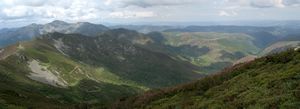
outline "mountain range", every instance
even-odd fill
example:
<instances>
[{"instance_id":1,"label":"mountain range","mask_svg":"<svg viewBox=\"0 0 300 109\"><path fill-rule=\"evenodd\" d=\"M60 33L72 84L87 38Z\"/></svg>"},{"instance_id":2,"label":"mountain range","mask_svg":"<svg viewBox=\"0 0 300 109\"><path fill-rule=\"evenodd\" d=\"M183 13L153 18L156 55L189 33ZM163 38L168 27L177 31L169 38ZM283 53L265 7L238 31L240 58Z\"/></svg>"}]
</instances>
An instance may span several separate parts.
<instances>
[{"instance_id":1,"label":"mountain range","mask_svg":"<svg viewBox=\"0 0 300 109\"><path fill-rule=\"evenodd\" d=\"M1 97L3 102L9 104L3 106L23 106L36 108L48 101L42 101L32 104L29 103L36 99L30 96L36 96L46 100L54 101L56 102L49 102L49 105L58 106L62 103L69 104L80 102L86 104L101 103L103 104L114 100L119 97L125 97L143 91L155 88L170 86L190 81L203 76L202 74L197 73L198 67L192 64L175 58L165 53L153 51L144 46L149 43L153 43L151 39L137 32L123 29L117 29L108 31L93 37L77 34L48 33L26 42L21 42L7 47L1 50L1 70L2 80ZM36 95L31 95L31 92L35 92ZM19 102L19 100L24 100L24 102Z\"/></svg>"},{"instance_id":2,"label":"mountain range","mask_svg":"<svg viewBox=\"0 0 300 109\"><path fill-rule=\"evenodd\" d=\"M290 49L300 47L298 28L280 27L225 26L190 26L186 27L166 26L126 26L122 25L111 27L86 22L68 23L61 21L55 21L45 24L32 24L24 27L0 30L0 77L0 108L38 108L42 107L51 109L56 108L118 108L122 109L143 108L194 108L198 107L207 108L217 108L221 107L234 108L246 107L251 108L296 107L298 98L298 79L297 68L299 51ZM276 91L283 96L270 95ZM272 82L278 83L280 86L272 86ZM266 98L256 102L261 97ZM277 68L277 72L270 72ZM278 89L289 89L284 91ZM252 93L258 91L262 93ZM288 98L292 98L289 102Z\"/></svg>"},{"instance_id":3,"label":"mountain range","mask_svg":"<svg viewBox=\"0 0 300 109\"><path fill-rule=\"evenodd\" d=\"M9 45L19 41L30 40L34 38L43 34L55 32L66 33L66 34L71 33L78 33L89 36L94 36L98 34L99 33L109 30L106 26L98 24L93 24L86 22L71 23L67 23L63 21L56 20L52 22L47 24L41 25L43 24L33 24L19 28L5 29L0 30L0 47L3 46Z\"/></svg>"}]
</instances>

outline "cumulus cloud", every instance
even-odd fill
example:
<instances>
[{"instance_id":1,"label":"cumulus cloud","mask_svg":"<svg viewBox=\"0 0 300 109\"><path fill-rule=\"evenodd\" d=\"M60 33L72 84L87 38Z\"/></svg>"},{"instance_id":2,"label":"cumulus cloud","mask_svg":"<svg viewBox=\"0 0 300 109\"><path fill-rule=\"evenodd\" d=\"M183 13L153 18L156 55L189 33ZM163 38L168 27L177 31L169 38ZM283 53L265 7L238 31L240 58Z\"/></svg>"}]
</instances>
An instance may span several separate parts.
<instances>
[{"instance_id":1,"label":"cumulus cloud","mask_svg":"<svg viewBox=\"0 0 300 109\"><path fill-rule=\"evenodd\" d=\"M218 15L220 16L224 16L229 17L230 16L234 16L238 15L238 13L234 11L229 11L221 10L221 12L220 10Z\"/></svg>"},{"instance_id":2,"label":"cumulus cloud","mask_svg":"<svg viewBox=\"0 0 300 109\"><path fill-rule=\"evenodd\" d=\"M15 17L22 17L27 16L31 14L31 10L28 9L28 8L21 6L23 7L19 6L18 7L8 8L4 8L2 11L2 12L5 16L14 18Z\"/></svg>"},{"instance_id":3,"label":"cumulus cloud","mask_svg":"<svg viewBox=\"0 0 300 109\"><path fill-rule=\"evenodd\" d=\"M36 7L43 6L46 2L47 4L48 0L3 0L3 2L2 0L3 4L8 5L12 5L13 6L18 5L29 6Z\"/></svg>"},{"instance_id":4,"label":"cumulus cloud","mask_svg":"<svg viewBox=\"0 0 300 109\"><path fill-rule=\"evenodd\" d=\"M145 18L150 17L154 17L157 15L153 12L149 11L138 12L134 11L120 11L116 12L113 12L109 14L111 16L109 17L116 18Z\"/></svg>"},{"instance_id":5,"label":"cumulus cloud","mask_svg":"<svg viewBox=\"0 0 300 109\"><path fill-rule=\"evenodd\" d=\"M300 2L300 0L225 0L225 2L230 4L233 5L248 6L256 8L282 8L290 6L299 6Z\"/></svg>"},{"instance_id":6,"label":"cumulus cloud","mask_svg":"<svg viewBox=\"0 0 300 109\"><path fill-rule=\"evenodd\" d=\"M222 18L232 16L236 17L229 17L232 18L240 17L246 13L239 10L245 10L249 9L253 15L257 15L253 10L258 11L254 9L268 8L274 11L273 13L277 13L278 9L290 11L294 8L300 9L300 0L0 0L0 22L10 22L10 20L16 20L29 21L33 19L50 21L53 20L64 20L72 22L83 21L99 21L99 19L108 21L118 19L116 20L125 19L122 21L127 21L129 20L134 21L142 19L142 20L155 19L155 21L171 21L198 20L202 19L207 20L207 18Z\"/></svg>"},{"instance_id":7,"label":"cumulus cloud","mask_svg":"<svg viewBox=\"0 0 300 109\"><path fill-rule=\"evenodd\" d=\"M277 7L281 8L285 7L285 4L283 4L283 0L254 0L250 2L250 5L254 7L260 8L264 8Z\"/></svg>"},{"instance_id":8,"label":"cumulus cloud","mask_svg":"<svg viewBox=\"0 0 300 109\"><path fill-rule=\"evenodd\" d=\"M283 4L290 6L299 6L300 4L300 0L283 0Z\"/></svg>"},{"instance_id":9,"label":"cumulus cloud","mask_svg":"<svg viewBox=\"0 0 300 109\"><path fill-rule=\"evenodd\" d=\"M180 5L197 4L202 3L206 1L207 2L206 0L120 0L121 4L125 7L130 6L136 6L145 8L159 6L176 6Z\"/></svg>"},{"instance_id":10,"label":"cumulus cloud","mask_svg":"<svg viewBox=\"0 0 300 109\"><path fill-rule=\"evenodd\" d=\"M86 20L95 19L100 15L101 11L105 11L100 7L102 6L96 3L103 0L66 0L62 1L50 0L27 0L5 0L1 2L2 6L0 8L0 19L5 20L7 20L19 18L26 18L30 19L28 17L32 18L33 17L37 19L55 19L73 21L79 21ZM101 3L104 5L104 2Z\"/></svg>"},{"instance_id":11,"label":"cumulus cloud","mask_svg":"<svg viewBox=\"0 0 300 109\"><path fill-rule=\"evenodd\" d=\"M110 5L112 2L112 0L106 0L104 4L106 5Z\"/></svg>"}]
</instances>

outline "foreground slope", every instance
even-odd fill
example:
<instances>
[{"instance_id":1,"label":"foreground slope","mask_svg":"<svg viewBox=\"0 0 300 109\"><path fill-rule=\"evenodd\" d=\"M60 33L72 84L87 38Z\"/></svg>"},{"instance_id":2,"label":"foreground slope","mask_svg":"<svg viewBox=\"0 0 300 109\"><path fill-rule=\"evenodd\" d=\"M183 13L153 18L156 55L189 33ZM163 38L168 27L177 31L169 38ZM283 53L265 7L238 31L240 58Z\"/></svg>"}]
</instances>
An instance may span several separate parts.
<instances>
[{"instance_id":1,"label":"foreground slope","mask_svg":"<svg viewBox=\"0 0 300 109\"><path fill-rule=\"evenodd\" d=\"M300 52L298 51L291 50L284 52L264 57L255 60L244 64L240 64L225 70L215 75L210 76L191 83L171 88L149 91L143 94L132 98L122 99L112 107L122 109L126 108L130 109L135 108L158 109L170 109L182 108L186 109L203 108L203 109L210 108L251 108L255 109L260 108L298 108L300 105L300 60Z\"/></svg>"}]
</instances>

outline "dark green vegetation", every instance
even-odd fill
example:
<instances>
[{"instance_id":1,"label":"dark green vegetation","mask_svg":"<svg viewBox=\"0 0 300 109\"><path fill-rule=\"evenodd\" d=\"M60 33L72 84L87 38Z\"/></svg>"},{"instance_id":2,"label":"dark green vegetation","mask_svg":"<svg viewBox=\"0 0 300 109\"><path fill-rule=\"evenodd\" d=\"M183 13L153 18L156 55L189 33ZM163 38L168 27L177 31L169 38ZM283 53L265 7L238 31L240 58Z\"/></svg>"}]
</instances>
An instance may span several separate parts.
<instances>
[{"instance_id":1,"label":"dark green vegetation","mask_svg":"<svg viewBox=\"0 0 300 109\"><path fill-rule=\"evenodd\" d=\"M141 95L124 99L122 99L113 106L111 107L118 109L137 109L141 108L146 109L194 109L230 108L228 109L245 108L255 109L262 108L277 108L294 109L299 108L300 104L300 52L292 50L288 50L288 51L263 57L247 63L236 65L234 67L228 68L217 74L206 77L194 82L175 87L149 91Z\"/></svg>"},{"instance_id":2,"label":"dark green vegetation","mask_svg":"<svg viewBox=\"0 0 300 109\"><path fill-rule=\"evenodd\" d=\"M147 44L152 42L152 40L134 31L130 31L123 29L117 29L106 32L101 35L97 37L83 37L79 35L66 35L58 33L50 34L44 36L42 41L45 43L50 42L56 43L58 41L64 42L60 49L64 53L73 59L87 64L93 66L101 66L105 68L109 71L120 77L137 82L147 87L153 88L157 87L168 86L184 82L200 77L200 75L194 72L200 69L196 66L180 60L176 60L166 54L152 51L146 48Z\"/></svg>"}]
</instances>

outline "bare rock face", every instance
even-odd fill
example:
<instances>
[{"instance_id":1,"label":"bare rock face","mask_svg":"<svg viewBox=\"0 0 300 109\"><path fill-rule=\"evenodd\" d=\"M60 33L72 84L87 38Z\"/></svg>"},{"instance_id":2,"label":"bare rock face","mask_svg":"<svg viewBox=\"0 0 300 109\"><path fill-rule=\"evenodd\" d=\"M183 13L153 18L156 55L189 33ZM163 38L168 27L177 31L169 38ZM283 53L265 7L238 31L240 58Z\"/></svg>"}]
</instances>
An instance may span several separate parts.
<instances>
[{"instance_id":1,"label":"bare rock face","mask_svg":"<svg viewBox=\"0 0 300 109\"><path fill-rule=\"evenodd\" d=\"M51 85L57 87L66 87L67 85L67 83L60 78L58 73L56 71L56 75L49 70L48 71L47 67L40 65L40 64L37 60L33 60L27 63L30 64L27 66L31 69L32 73L29 73L31 74L27 76L31 79L42 83Z\"/></svg>"},{"instance_id":2,"label":"bare rock face","mask_svg":"<svg viewBox=\"0 0 300 109\"><path fill-rule=\"evenodd\" d=\"M294 48L295 51L299 51L300 50L300 46L298 46Z\"/></svg>"},{"instance_id":3,"label":"bare rock face","mask_svg":"<svg viewBox=\"0 0 300 109\"><path fill-rule=\"evenodd\" d=\"M69 55L65 54L63 49L65 49L69 48L69 47L65 45L61 38L57 39L59 40L54 40L54 45L57 50L61 53L67 56Z\"/></svg>"}]
</instances>

